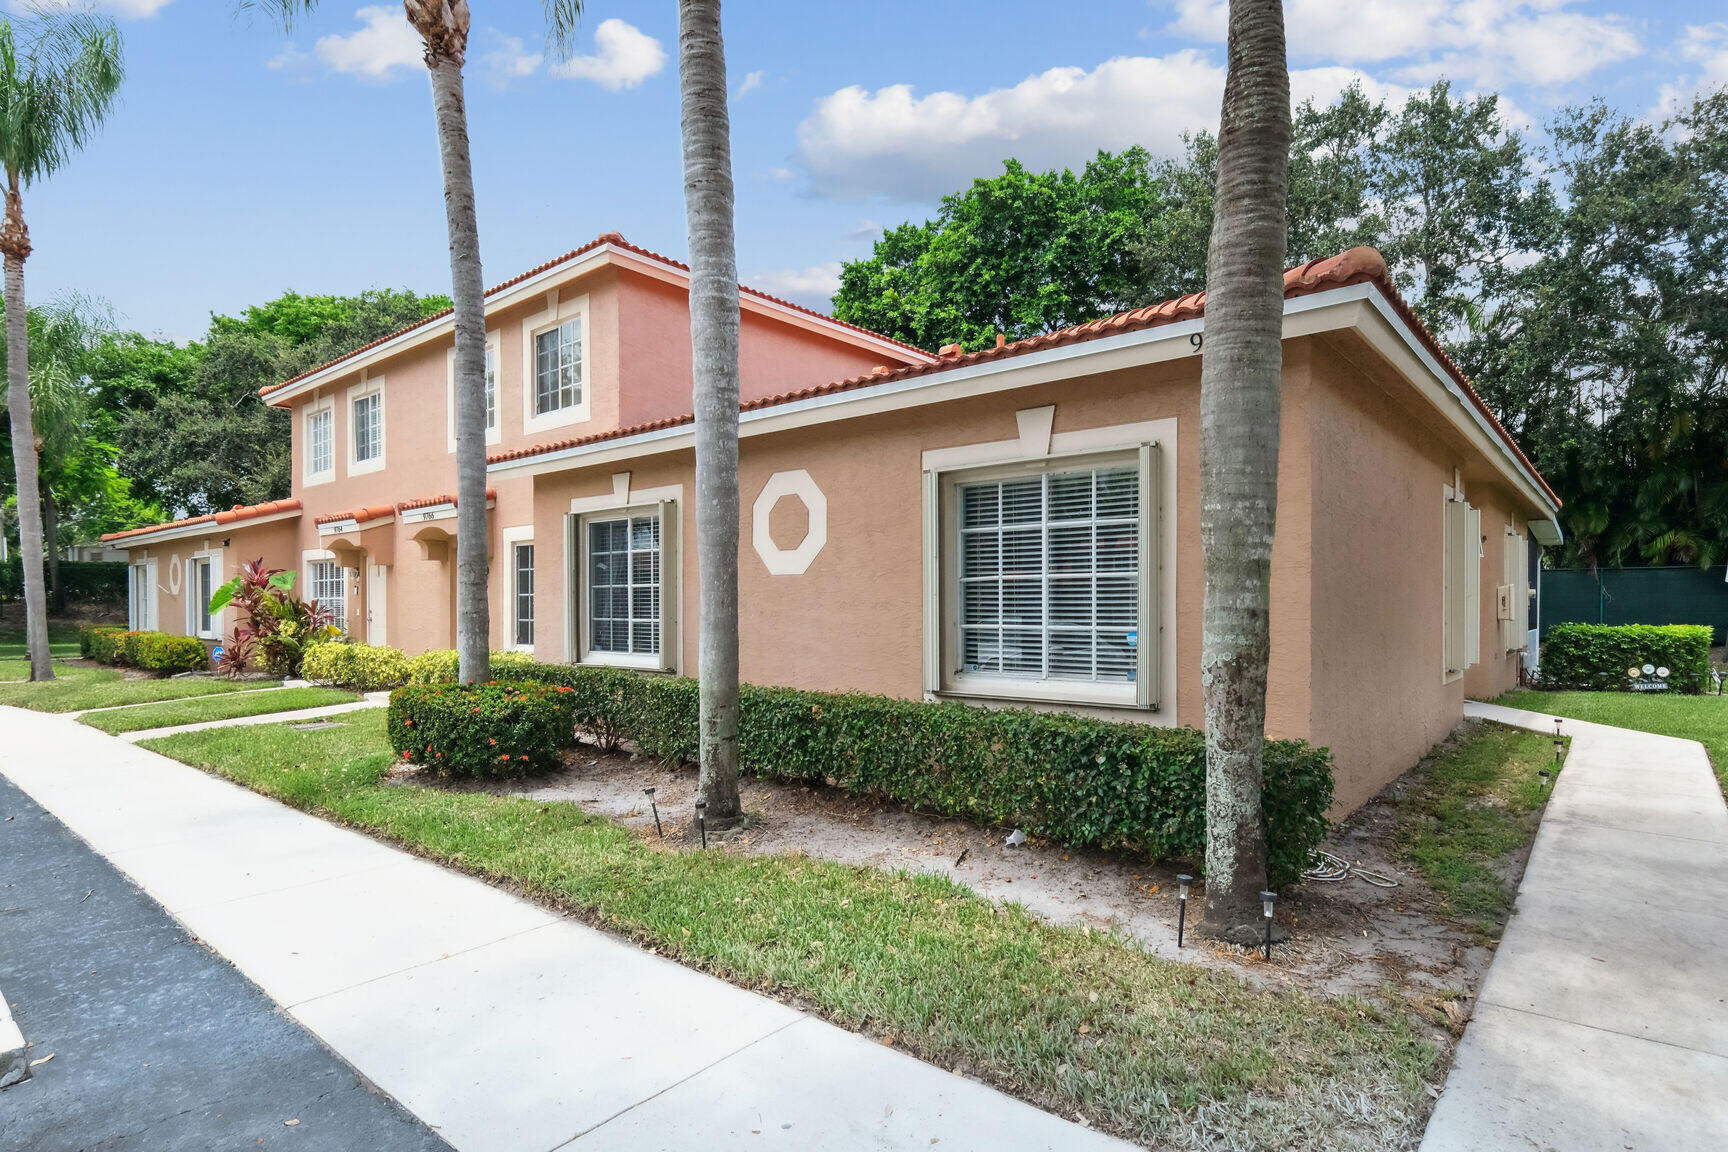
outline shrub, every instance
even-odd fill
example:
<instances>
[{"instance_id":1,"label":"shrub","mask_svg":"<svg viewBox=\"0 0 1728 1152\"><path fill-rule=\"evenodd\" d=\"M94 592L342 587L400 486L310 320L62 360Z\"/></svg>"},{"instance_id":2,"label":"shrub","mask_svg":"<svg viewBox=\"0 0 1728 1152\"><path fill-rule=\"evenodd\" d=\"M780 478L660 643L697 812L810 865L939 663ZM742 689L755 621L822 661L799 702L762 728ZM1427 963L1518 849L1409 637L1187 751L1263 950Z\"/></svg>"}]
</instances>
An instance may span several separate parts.
<instances>
[{"instance_id":1,"label":"shrub","mask_svg":"<svg viewBox=\"0 0 1728 1152\"><path fill-rule=\"evenodd\" d=\"M144 631L128 630L120 633L115 639L114 663L135 667L139 665L140 647L142 643L142 638L150 634Z\"/></svg>"},{"instance_id":2,"label":"shrub","mask_svg":"<svg viewBox=\"0 0 1728 1152\"><path fill-rule=\"evenodd\" d=\"M305 679L317 683L338 685L364 691L372 691L400 686L408 681L409 663L404 654L394 647L342 642L322 642L307 649L302 661L301 674Z\"/></svg>"},{"instance_id":3,"label":"shrub","mask_svg":"<svg viewBox=\"0 0 1728 1152\"><path fill-rule=\"evenodd\" d=\"M410 685L393 691L387 713L387 733L392 748L401 759L448 774L482 778L519 774L558 766L561 750L575 743L570 688L532 682L515 683Z\"/></svg>"},{"instance_id":4,"label":"shrub","mask_svg":"<svg viewBox=\"0 0 1728 1152\"><path fill-rule=\"evenodd\" d=\"M456 682L458 672L458 655L455 650L430 650L414 657L408 661L407 683L419 685ZM492 651L489 656L494 677L520 679L522 673L539 667L531 653L509 651Z\"/></svg>"},{"instance_id":5,"label":"shrub","mask_svg":"<svg viewBox=\"0 0 1728 1152\"><path fill-rule=\"evenodd\" d=\"M133 663L144 670L166 674L206 670L209 665L208 652L203 642L196 637L166 634L159 632L139 632L127 634L135 638L132 650Z\"/></svg>"},{"instance_id":6,"label":"shrub","mask_svg":"<svg viewBox=\"0 0 1728 1152\"><path fill-rule=\"evenodd\" d=\"M1201 731L1103 720L1078 715L743 685L741 691L740 768L763 778L830 783L853 793L875 795L987 824L1013 826L1064 845L1141 852L1157 858L1203 859L1205 842L1205 748ZM539 665L520 675L568 687L574 723L607 744L630 739L644 755L669 763L696 758L698 742L697 681L621 670ZM1330 752L1299 741L1279 740L1266 743L1263 809L1267 822L1273 884L1291 883L1308 864L1328 828L1325 814L1333 795Z\"/></svg>"},{"instance_id":7,"label":"shrub","mask_svg":"<svg viewBox=\"0 0 1728 1152\"><path fill-rule=\"evenodd\" d=\"M115 644L113 637L127 630L121 625L82 625L79 630L79 650L82 657L103 662L112 662Z\"/></svg>"},{"instance_id":8,"label":"shrub","mask_svg":"<svg viewBox=\"0 0 1728 1152\"><path fill-rule=\"evenodd\" d=\"M1553 626L1542 640L1539 670L1544 686L1613 690L1629 688L1628 670L1648 663L1670 669L1669 683L1681 691L1694 694L1703 690L1710 680L1709 652L1712 639L1712 628L1702 625L1619 625L1563 624Z\"/></svg>"}]
</instances>

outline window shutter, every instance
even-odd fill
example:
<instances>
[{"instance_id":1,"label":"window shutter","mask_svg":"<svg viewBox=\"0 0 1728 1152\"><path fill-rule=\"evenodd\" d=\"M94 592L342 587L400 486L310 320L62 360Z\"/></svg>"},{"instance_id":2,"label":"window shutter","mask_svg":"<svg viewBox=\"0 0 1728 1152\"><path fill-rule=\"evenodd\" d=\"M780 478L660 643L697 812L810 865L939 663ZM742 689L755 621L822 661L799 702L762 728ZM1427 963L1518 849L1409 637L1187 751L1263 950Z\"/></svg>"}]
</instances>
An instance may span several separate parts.
<instances>
[{"instance_id":1,"label":"window shutter","mask_svg":"<svg viewBox=\"0 0 1728 1152\"><path fill-rule=\"evenodd\" d=\"M656 505L660 523L661 554L660 559L660 662L663 670L675 673L679 668L680 636L678 625L681 617L681 598L679 576L681 570L680 523L677 500L663 500Z\"/></svg>"},{"instance_id":2,"label":"window shutter","mask_svg":"<svg viewBox=\"0 0 1728 1152\"><path fill-rule=\"evenodd\" d=\"M940 520L940 478L937 472L928 470L923 473L922 500L923 551L922 674L924 691L932 695L942 688L941 668L943 644L941 597L942 542Z\"/></svg>"},{"instance_id":3,"label":"window shutter","mask_svg":"<svg viewBox=\"0 0 1728 1152\"><path fill-rule=\"evenodd\" d=\"M1464 618L1466 629L1464 652L1466 668L1481 662L1481 593L1482 571L1481 514L1478 509L1466 505L1466 533L1461 551L1465 567L1464 578L1465 607Z\"/></svg>"},{"instance_id":4,"label":"window shutter","mask_svg":"<svg viewBox=\"0 0 1728 1152\"><path fill-rule=\"evenodd\" d=\"M1156 710L1160 707L1160 686L1157 679L1161 665L1159 648L1162 622L1161 602L1158 595L1161 561L1157 528L1157 485L1160 473L1160 452L1157 443L1141 445L1139 452L1140 487L1138 516L1140 542L1139 561L1138 633L1136 639L1136 702L1141 707Z\"/></svg>"}]
</instances>

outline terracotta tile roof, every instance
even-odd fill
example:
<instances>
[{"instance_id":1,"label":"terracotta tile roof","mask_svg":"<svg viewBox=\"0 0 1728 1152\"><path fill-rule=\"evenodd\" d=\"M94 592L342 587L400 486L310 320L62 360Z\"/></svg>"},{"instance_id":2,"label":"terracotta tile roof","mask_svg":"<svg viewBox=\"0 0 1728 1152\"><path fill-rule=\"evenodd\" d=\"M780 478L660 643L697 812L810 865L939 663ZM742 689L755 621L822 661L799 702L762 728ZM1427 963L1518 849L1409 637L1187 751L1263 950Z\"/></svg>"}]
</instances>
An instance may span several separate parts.
<instances>
[{"instance_id":1,"label":"terracotta tile roof","mask_svg":"<svg viewBox=\"0 0 1728 1152\"><path fill-rule=\"evenodd\" d=\"M396 506L387 504L347 511L325 514L315 518L315 524L320 525L352 519L358 523L380 518L394 514Z\"/></svg>"},{"instance_id":2,"label":"terracotta tile roof","mask_svg":"<svg viewBox=\"0 0 1728 1152\"><path fill-rule=\"evenodd\" d=\"M225 526L242 521L284 512L299 511L303 505L297 497L283 500L266 502L249 506L235 506L227 510L115 533L104 534L100 540L110 542L201 524Z\"/></svg>"},{"instance_id":3,"label":"terracotta tile roof","mask_svg":"<svg viewBox=\"0 0 1728 1152\"><path fill-rule=\"evenodd\" d=\"M402 512L445 504L456 505L458 501L456 494L446 494L421 498L397 503L394 507L395 511ZM497 499L497 493L495 489L487 488L486 497L488 501Z\"/></svg>"},{"instance_id":4,"label":"terracotta tile roof","mask_svg":"<svg viewBox=\"0 0 1728 1152\"><path fill-rule=\"evenodd\" d=\"M607 244L689 274L689 265L626 241L620 233L615 231L602 234L593 240L486 290L485 296L490 297ZM415 330L429 325L453 313L447 308L289 379L260 389L260 395L267 396ZM928 357L929 353L915 346L743 285L739 285L742 294L779 305L858 333L896 345L919 358Z\"/></svg>"},{"instance_id":5,"label":"terracotta tile roof","mask_svg":"<svg viewBox=\"0 0 1728 1152\"><path fill-rule=\"evenodd\" d=\"M744 402L739 410L750 411L932 374L954 368L1007 359L1039 351L1162 326L1204 315L1205 291L972 353L961 353L952 345L934 362L896 368L880 367L868 374ZM1475 408L1484 415L1513 454L1527 467L1543 490L1559 505L1559 500L1466 377L1398 293L1391 280L1384 257L1373 247L1359 246L1332 257L1317 259L1285 271L1284 294L1287 299L1362 283L1374 283L1458 385ZM640 425L508 451L489 457L489 464L510 461L693 423L694 416L687 414Z\"/></svg>"}]
</instances>

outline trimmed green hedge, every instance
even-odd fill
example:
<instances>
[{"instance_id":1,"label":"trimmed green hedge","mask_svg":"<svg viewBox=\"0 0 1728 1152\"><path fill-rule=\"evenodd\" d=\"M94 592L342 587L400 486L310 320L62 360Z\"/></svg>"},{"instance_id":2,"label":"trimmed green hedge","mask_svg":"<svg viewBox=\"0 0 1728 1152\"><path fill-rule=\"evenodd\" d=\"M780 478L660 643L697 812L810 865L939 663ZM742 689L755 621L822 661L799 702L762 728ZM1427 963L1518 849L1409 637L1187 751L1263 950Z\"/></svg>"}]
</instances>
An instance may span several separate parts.
<instances>
[{"instance_id":1,"label":"trimmed green hedge","mask_svg":"<svg viewBox=\"0 0 1728 1152\"><path fill-rule=\"evenodd\" d=\"M418 685L453 682L457 679L458 655L455 650L430 650L408 660L408 673L405 682ZM511 651L492 651L489 655L494 678L522 679L524 671L539 667L530 653Z\"/></svg>"},{"instance_id":2,"label":"trimmed green hedge","mask_svg":"<svg viewBox=\"0 0 1728 1152\"><path fill-rule=\"evenodd\" d=\"M166 634L159 632L139 632L126 634L136 638L132 648L133 661L140 669L165 674L206 670L209 666L208 651L203 642L196 637Z\"/></svg>"},{"instance_id":3,"label":"trimmed green hedge","mask_svg":"<svg viewBox=\"0 0 1728 1152\"><path fill-rule=\"evenodd\" d=\"M1677 690L1695 695L1710 683L1711 627L1702 625L1626 625L1562 624L1551 627L1542 641L1539 671L1544 687L1614 690L1629 688L1629 669L1648 663L1669 668L1668 682Z\"/></svg>"},{"instance_id":4,"label":"trimmed green hedge","mask_svg":"<svg viewBox=\"0 0 1728 1152\"><path fill-rule=\"evenodd\" d=\"M124 604L128 597L129 566L126 562L68 561L62 560L59 566L61 589L67 600ZM23 572L21 556L15 554L0 562L0 601L20 600L23 596ZM44 562L44 583L46 587L48 567Z\"/></svg>"},{"instance_id":5,"label":"trimmed green hedge","mask_svg":"<svg viewBox=\"0 0 1728 1152\"><path fill-rule=\"evenodd\" d=\"M559 766L562 750L574 744L573 691L567 687L528 682L507 684L406 686L392 693L385 724L391 747L404 761L449 774L482 778L512 775Z\"/></svg>"},{"instance_id":6,"label":"trimmed green hedge","mask_svg":"<svg viewBox=\"0 0 1728 1152\"><path fill-rule=\"evenodd\" d=\"M332 641L313 645L304 654L300 672L303 678L313 683L338 685L364 691L372 691L401 686L409 681L409 663L402 650L388 646Z\"/></svg>"},{"instance_id":7,"label":"trimmed green hedge","mask_svg":"<svg viewBox=\"0 0 1728 1152\"><path fill-rule=\"evenodd\" d=\"M137 667L144 670L166 674L207 669L209 665L208 652L203 642L195 637L171 635L157 631L134 631L115 625L85 625L79 629L79 647L81 655L99 663Z\"/></svg>"},{"instance_id":8,"label":"trimmed green hedge","mask_svg":"<svg viewBox=\"0 0 1728 1152\"><path fill-rule=\"evenodd\" d=\"M744 685L741 690L740 763L744 771L768 779L826 782L854 793L883 796L932 811L998 826L1014 826L1063 845L1138 852L1157 858L1203 859L1205 844L1205 750L1200 731L1101 720L1079 715ZM695 680L611 669L536 664L497 669L500 680L524 679L569 687L573 723L609 747L628 739L643 755L671 764L697 757L698 689ZM1329 827L1325 815L1334 795L1330 752L1299 741L1268 741L1263 808L1268 826L1273 884L1292 883L1309 863Z\"/></svg>"}]
</instances>

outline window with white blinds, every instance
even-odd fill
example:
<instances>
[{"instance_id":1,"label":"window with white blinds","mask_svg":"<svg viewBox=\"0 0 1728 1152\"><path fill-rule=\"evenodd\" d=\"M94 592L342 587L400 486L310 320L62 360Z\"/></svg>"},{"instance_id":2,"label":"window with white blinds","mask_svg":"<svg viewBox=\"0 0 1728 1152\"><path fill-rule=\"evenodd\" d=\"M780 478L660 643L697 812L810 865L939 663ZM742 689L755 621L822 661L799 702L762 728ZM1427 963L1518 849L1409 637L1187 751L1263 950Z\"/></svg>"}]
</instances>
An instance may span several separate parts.
<instances>
[{"instance_id":1,"label":"window with white blinds","mask_svg":"<svg viewBox=\"0 0 1728 1152\"><path fill-rule=\"evenodd\" d=\"M619 656L656 656L661 652L662 578L661 520L659 513L649 512L611 518L597 518L586 521L587 647L590 653Z\"/></svg>"},{"instance_id":2,"label":"window with white blinds","mask_svg":"<svg viewBox=\"0 0 1728 1152\"><path fill-rule=\"evenodd\" d=\"M324 609L331 622L344 631L347 627L346 592L346 575L343 569L332 560L311 561L308 565L308 588L311 598Z\"/></svg>"},{"instance_id":3,"label":"window with white blinds","mask_svg":"<svg viewBox=\"0 0 1728 1152\"><path fill-rule=\"evenodd\" d=\"M1140 623L1140 470L1127 464L1005 477L957 484L959 665L962 673L1015 679L1096 683L1131 682L1136 678Z\"/></svg>"}]
</instances>

